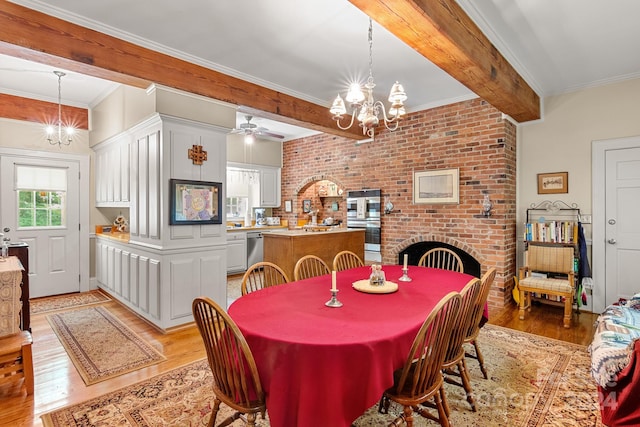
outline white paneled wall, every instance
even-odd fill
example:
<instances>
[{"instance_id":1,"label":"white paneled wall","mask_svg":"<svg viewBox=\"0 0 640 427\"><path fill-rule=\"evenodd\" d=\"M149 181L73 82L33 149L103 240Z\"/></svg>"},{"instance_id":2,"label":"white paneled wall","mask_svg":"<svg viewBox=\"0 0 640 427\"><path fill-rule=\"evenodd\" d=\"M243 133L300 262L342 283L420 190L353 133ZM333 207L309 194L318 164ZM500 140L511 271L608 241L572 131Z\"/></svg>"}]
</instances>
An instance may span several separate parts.
<instances>
[{"instance_id":1,"label":"white paneled wall","mask_svg":"<svg viewBox=\"0 0 640 427\"><path fill-rule=\"evenodd\" d=\"M128 142L127 159L129 165L125 175L120 168L120 181L111 174L104 185L104 195L109 195L124 177L131 181L126 194L129 199L129 243L118 242L107 236L98 235L96 242L96 273L98 284L124 304L160 328L165 329L192 321L191 304L194 298L205 295L226 307L226 223L202 225L169 225L169 179L221 182L223 186L223 202L226 177L226 130L214 126L156 114L126 132ZM195 165L187 152L195 145L201 145L207 153L207 160L201 165ZM103 169L108 167L115 158L100 165ZM124 137L120 134L118 142L120 149ZM224 220L224 201L220 209ZM120 190L120 198L125 194Z\"/></svg>"}]
</instances>

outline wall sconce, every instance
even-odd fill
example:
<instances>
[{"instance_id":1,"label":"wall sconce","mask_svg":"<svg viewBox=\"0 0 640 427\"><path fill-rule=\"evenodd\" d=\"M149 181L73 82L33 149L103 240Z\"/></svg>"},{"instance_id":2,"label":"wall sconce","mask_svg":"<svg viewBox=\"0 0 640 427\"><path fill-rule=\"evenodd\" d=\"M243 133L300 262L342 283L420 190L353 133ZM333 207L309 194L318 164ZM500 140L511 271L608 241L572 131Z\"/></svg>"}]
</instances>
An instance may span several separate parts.
<instances>
[{"instance_id":1,"label":"wall sconce","mask_svg":"<svg viewBox=\"0 0 640 427\"><path fill-rule=\"evenodd\" d=\"M393 211L394 207L393 203L390 201L389 197L386 197L385 200L384 212L385 214L389 214Z\"/></svg>"},{"instance_id":2,"label":"wall sconce","mask_svg":"<svg viewBox=\"0 0 640 427\"><path fill-rule=\"evenodd\" d=\"M484 194L484 198L482 204L482 212L483 216L488 217L491 215L492 203L489 198L489 194Z\"/></svg>"}]
</instances>

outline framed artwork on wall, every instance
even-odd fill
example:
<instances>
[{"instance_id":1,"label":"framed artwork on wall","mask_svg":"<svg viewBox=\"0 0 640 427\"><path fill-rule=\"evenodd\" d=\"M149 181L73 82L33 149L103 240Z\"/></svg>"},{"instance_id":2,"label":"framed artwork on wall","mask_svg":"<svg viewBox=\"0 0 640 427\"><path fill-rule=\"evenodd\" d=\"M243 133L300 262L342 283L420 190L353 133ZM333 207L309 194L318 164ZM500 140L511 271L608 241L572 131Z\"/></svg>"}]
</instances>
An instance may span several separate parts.
<instances>
[{"instance_id":1,"label":"framed artwork on wall","mask_svg":"<svg viewBox=\"0 0 640 427\"><path fill-rule=\"evenodd\" d=\"M451 169L432 170L428 171L414 172L413 191L413 200L415 204L455 204L459 203L459 168L449 168Z\"/></svg>"},{"instance_id":2,"label":"framed artwork on wall","mask_svg":"<svg viewBox=\"0 0 640 427\"><path fill-rule=\"evenodd\" d=\"M217 182L211 182L170 179L170 216L169 225L176 225L213 224L221 224L222 222L220 211L222 204L221 196L222 192L222 184Z\"/></svg>"},{"instance_id":3,"label":"framed artwork on wall","mask_svg":"<svg viewBox=\"0 0 640 427\"><path fill-rule=\"evenodd\" d=\"M310 199L307 199L303 200L303 212L305 213L309 213L311 210L311 201Z\"/></svg>"},{"instance_id":4,"label":"framed artwork on wall","mask_svg":"<svg viewBox=\"0 0 640 427\"><path fill-rule=\"evenodd\" d=\"M538 194L553 194L568 193L568 172L557 172L553 173L545 173L537 174L538 185Z\"/></svg>"},{"instance_id":5,"label":"framed artwork on wall","mask_svg":"<svg viewBox=\"0 0 640 427\"><path fill-rule=\"evenodd\" d=\"M285 200L285 212L292 212L292 201L290 200Z\"/></svg>"}]
</instances>

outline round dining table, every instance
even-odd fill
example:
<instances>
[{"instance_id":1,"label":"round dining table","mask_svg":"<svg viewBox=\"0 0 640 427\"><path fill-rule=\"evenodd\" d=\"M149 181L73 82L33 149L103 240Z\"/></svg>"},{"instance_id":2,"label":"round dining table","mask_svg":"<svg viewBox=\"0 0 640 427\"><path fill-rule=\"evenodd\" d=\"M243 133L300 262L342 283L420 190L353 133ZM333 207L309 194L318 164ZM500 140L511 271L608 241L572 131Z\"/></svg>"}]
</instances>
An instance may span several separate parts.
<instances>
[{"instance_id":1,"label":"round dining table","mask_svg":"<svg viewBox=\"0 0 640 427\"><path fill-rule=\"evenodd\" d=\"M358 291L351 286L355 282L369 278L371 267L360 267L336 273L337 298L343 305L339 307L329 307L325 304L331 297L332 278L330 274L271 287L244 295L230 305L228 312L244 335L254 356L266 397L267 412L272 427L310 426L348 426L381 398L382 393L393 384L393 372L403 366L416 334L433 307L450 291L459 292L474 276L446 270L414 266L407 267L411 282L398 281L402 274L402 265L388 265L383 267L387 281L397 283L397 290L391 293L371 293Z\"/></svg>"}]
</instances>

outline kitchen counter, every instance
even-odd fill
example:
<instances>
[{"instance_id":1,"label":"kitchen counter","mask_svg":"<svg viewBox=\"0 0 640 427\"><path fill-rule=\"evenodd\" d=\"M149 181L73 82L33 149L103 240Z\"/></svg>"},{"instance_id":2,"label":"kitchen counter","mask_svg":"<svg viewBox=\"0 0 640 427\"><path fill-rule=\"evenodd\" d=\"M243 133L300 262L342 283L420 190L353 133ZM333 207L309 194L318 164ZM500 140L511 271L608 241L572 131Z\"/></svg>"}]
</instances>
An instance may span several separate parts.
<instances>
[{"instance_id":1,"label":"kitchen counter","mask_svg":"<svg viewBox=\"0 0 640 427\"><path fill-rule=\"evenodd\" d=\"M273 234L287 236L308 236L312 237L316 236L320 234L335 233L352 233L357 232L362 230L342 228L335 226L336 227L330 226L323 227L319 226L317 227L307 228L301 227L290 230L289 229L279 230L275 230L270 233Z\"/></svg>"},{"instance_id":2,"label":"kitchen counter","mask_svg":"<svg viewBox=\"0 0 640 427\"><path fill-rule=\"evenodd\" d=\"M293 270L297 261L302 257L310 254L318 256L326 262L330 269L332 269L333 259L338 252L348 250L355 253L364 261L364 251L365 229L349 229L337 227L327 227L329 231L311 231L311 229L275 230L264 234L264 261L275 263L283 269L290 280L294 280Z\"/></svg>"},{"instance_id":3,"label":"kitchen counter","mask_svg":"<svg viewBox=\"0 0 640 427\"><path fill-rule=\"evenodd\" d=\"M130 238L130 234L127 232L111 232L107 233L96 233L96 237L101 237L116 241L122 243L128 243Z\"/></svg>"},{"instance_id":4,"label":"kitchen counter","mask_svg":"<svg viewBox=\"0 0 640 427\"><path fill-rule=\"evenodd\" d=\"M267 231L271 232L273 230L287 230L287 225L273 226L260 226L252 225L254 226L249 226L235 227L227 226L227 232L248 231Z\"/></svg>"}]
</instances>

